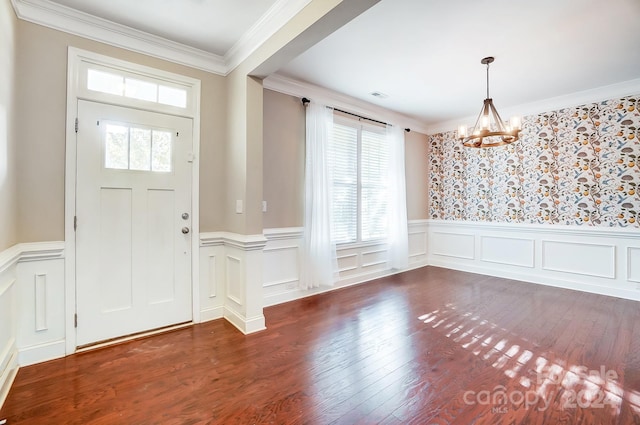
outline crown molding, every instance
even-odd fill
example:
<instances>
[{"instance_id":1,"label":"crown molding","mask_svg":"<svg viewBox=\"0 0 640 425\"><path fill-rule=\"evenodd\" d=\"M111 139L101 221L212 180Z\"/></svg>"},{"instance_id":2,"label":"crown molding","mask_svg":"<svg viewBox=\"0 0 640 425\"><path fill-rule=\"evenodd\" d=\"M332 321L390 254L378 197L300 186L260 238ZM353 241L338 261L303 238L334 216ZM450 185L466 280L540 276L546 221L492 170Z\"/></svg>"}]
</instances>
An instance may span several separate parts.
<instances>
[{"instance_id":1,"label":"crown molding","mask_svg":"<svg viewBox=\"0 0 640 425\"><path fill-rule=\"evenodd\" d=\"M125 49L216 74L226 75L226 68L223 58L217 55L138 30L119 24L46 0L11 0L14 9L18 18L64 32Z\"/></svg>"},{"instance_id":2,"label":"crown molding","mask_svg":"<svg viewBox=\"0 0 640 425\"><path fill-rule=\"evenodd\" d=\"M627 96L631 95L640 94L640 78L586 90L533 102L505 108L501 108L500 112L503 117L507 117L515 115L526 116L559 110L565 108L578 106ZM475 122L477 115L450 120L429 126L429 134L435 134L455 130L462 124Z\"/></svg>"},{"instance_id":3,"label":"crown molding","mask_svg":"<svg viewBox=\"0 0 640 425\"><path fill-rule=\"evenodd\" d=\"M215 54L122 25L46 0L10 0L18 18L57 30L114 46L216 74L227 75L287 22L308 4L312 0L277 0L261 18L235 43L223 57Z\"/></svg>"},{"instance_id":4,"label":"crown molding","mask_svg":"<svg viewBox=\"0 0 640 425\"><path fill-rule=\"evenodd\" d=\"M404 128L409 128L413 131L428 134L429 127L422 122L415 119L399 113L379 106L320 86L290 78L277 73L269 76L263 80L263 84L264 88L300 98L305 97L325 104L329 106L338 108L364 116L398 125Z\"/></svg>"},{"instance_id":5,"label":"crown molding","mask_svg":"<svg viewBox=\"0 0 640 425\"><path fill-rule=\"evenodd\" d=\"M241 63L250 56L250 54L258 48L298 13L312 1L310 0L277 0L257 22L246 32L241 37L224 55L224 59L227 69L227 73L232 71Z\"/></svg>"}]
</instances>

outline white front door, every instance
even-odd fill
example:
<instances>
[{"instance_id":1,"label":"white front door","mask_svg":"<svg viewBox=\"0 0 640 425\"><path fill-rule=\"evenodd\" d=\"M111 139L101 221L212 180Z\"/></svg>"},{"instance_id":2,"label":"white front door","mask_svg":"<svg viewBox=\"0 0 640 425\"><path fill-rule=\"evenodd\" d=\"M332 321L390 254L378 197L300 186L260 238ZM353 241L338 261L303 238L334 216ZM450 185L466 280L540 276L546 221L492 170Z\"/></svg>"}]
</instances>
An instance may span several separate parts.
<instances>
[{"instance_id":1,"label":"white front door","mask_svg":"<svg viewBox=\"0 0 640 425\"><path fill-rule=\"evenodd\" d=\"M78 106L76 213L77 220L76 241L76 275L77 347L192 320L191 275L191 181L192 119L80 100Z\"/></svg>"}]
</instances>

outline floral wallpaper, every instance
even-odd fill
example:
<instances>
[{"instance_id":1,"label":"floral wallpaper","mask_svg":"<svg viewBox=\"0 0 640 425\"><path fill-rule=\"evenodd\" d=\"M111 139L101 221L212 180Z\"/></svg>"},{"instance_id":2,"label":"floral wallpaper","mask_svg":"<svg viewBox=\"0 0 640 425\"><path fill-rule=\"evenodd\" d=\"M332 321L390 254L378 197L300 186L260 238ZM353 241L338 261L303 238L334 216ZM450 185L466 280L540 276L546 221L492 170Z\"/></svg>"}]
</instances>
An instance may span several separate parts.
<instances>
[{"instance_id":1,"label":"floral wallpaper","mask_svg":"<svg viewBox=\"0 0 640 425\"><path fill-rule=\"evenodd\" d=\"M464 149L453 131L430 136L430 172L429 215L431 219L577 225L639 227L640 195L637 188L640 183L640 95L621 98L525 117L519 141L507 146L487 149Z\"/></svg>"}]
</instances>

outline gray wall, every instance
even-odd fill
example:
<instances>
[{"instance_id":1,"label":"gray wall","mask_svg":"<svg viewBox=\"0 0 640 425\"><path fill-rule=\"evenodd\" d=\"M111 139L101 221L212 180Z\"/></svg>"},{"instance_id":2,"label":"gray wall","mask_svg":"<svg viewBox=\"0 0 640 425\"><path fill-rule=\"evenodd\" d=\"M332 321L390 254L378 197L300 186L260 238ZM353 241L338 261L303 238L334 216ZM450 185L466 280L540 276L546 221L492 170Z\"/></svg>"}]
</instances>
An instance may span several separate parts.
<instances>
[{"instance_id":1,"label":"gray wall","mask_svg":"<svg viewBox=\"0 0 640 425\"><path fill-rule=\"evenodd\" d=\"M263 167L264 197L268 204L268 211L264 215L264 228L298 227L303 225L304 203L304 156L305 134L305 111L299 98L268 90L264 90L264 162ZM413 220L428 218L428 193L429 163L428 139L426 135L412 131L405 134L407 201L408 219Z\"/></svg>"}]
</instances>

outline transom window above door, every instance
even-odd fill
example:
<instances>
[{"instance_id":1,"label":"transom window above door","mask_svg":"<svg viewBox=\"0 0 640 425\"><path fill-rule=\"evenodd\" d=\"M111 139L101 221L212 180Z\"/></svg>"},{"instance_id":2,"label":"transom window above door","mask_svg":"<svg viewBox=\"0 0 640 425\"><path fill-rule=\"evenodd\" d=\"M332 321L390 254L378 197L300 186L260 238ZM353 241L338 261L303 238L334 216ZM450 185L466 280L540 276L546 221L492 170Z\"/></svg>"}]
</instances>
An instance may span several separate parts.
<instances>
[{"instance_id":1,"label":"transom window above door","mask_svg":"<svg viewBox=\"0 0 640 425\"><path fill-rule=\"evenodd\" d=\"M104 167L108 169L162 172L172 172L172 133L166 130L149 128L124 123L106 122L104 133Z\"/></svg>"},{"instance_id":2,"label":"transom window above door","mask_svg":"<svg viewBox=\"0 0 640 425\"><path fill-rule=\"evenodd\" d=\"M148 81L138 78L134 78L112 72L107 72L91 68L87 68L87 88L94 91L146 101L182 108L186 108L187 104L187 91L183 89Z\"/></svg>"}]
</instances>

